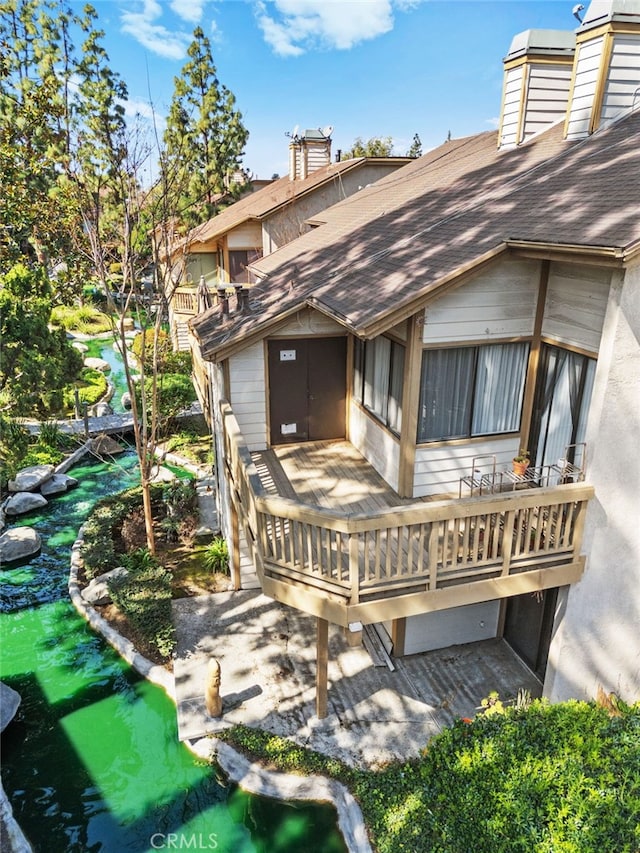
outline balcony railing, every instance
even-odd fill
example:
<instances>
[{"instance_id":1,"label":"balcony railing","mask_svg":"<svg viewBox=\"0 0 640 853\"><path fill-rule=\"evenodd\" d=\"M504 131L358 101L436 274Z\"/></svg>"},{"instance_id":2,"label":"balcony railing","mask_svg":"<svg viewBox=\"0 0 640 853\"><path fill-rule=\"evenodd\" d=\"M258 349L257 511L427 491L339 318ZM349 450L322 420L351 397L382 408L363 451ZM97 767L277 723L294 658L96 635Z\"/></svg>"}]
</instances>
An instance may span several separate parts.
<instances>
[{"instance_id":1,"label":"balcony railing","mask_svg":"<svg viewBox=\"0 0 640 853\"><path fill-rule=\"evenodd\" d=\"M237 517L243 528L265 594L339 625L357 621L369 623L574 583L582 574L585 559L580 556L584 516L594 488L581 482L469 498L416 503L365 513L348 513L266 493L230 406L223 402L222 411L226 469Z\"/></svg>"}]
</instances>

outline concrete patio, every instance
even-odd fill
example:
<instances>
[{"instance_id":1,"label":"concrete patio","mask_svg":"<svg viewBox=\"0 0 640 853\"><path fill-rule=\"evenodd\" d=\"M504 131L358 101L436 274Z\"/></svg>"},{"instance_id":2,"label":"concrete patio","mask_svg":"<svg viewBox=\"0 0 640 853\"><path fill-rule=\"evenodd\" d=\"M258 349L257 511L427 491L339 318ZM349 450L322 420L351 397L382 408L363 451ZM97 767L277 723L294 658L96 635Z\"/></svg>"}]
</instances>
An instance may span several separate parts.
<instances>
[{"instance_id":1,"label":"concrete patio","mask_svg":"<svg viewBox=\"0 0 640 853\"><path fill-rule=\"evenodd\" d=\"M418 755L429 739L456 718L474 716L482 699L495 689L503 700L515 696L521 687L535 696L540 695L540 683L501 639L468 644L393 660L395 672L375 661L364 646L349 647L341 627L329 626L328 717L319 721L315 711L316 619L269 599L256 590L240 590L173 601L173 619L177 635L177 655L174 665L179 734L180 740L193 740L239 722L285 736L307 747L357 766L377 767L386 762ZM223 716L215 720L206 713L204 693L208 661L212 656L221 661Z\"/></svg>"}]
</instances>

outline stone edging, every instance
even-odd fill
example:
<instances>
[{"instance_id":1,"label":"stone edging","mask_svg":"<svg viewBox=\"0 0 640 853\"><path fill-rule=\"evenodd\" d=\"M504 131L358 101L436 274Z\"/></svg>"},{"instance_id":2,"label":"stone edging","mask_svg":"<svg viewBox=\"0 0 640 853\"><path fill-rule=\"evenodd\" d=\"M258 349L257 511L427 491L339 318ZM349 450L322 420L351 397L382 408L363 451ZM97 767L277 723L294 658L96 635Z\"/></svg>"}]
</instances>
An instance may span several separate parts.
<instances>
[{"instance_id":1,"label":"stone edging","mask_svg":"<svg viewBox=\"0 0 640 853\"><path fill-rule=\"evenodd\" d=\"M264 770L259 764L250 762L229 745L210 736L185 743L193 754L206 760L214 757L231 779L250 793L285 800L293 799L330 801L338 812L338 825L350 853L372 853L361 811L353 796L341 783L321 776L300 776ZM172 700L176 702L174 678L165 668L154 664L138 652L130 641L122 636L90 605L82 598L77 578L79 568L83 566L81 551L83 539L81 527L71 551L70 570L68 587L71 600L77 610L94 630L102 636L137 672L164 690Z\"/></svg>"},{"instance_id":2,"label":"stone edging","mask_svg":"<svg viewBox=\"0 0 640 853\"><path fill-rule=\"evenodd\" d=\"M15 819L12 808L3 786L0 781L0 819L2 840L6 842L8 846L5 853L33 853L33 849Z\"/></svg>"}]
</instances>

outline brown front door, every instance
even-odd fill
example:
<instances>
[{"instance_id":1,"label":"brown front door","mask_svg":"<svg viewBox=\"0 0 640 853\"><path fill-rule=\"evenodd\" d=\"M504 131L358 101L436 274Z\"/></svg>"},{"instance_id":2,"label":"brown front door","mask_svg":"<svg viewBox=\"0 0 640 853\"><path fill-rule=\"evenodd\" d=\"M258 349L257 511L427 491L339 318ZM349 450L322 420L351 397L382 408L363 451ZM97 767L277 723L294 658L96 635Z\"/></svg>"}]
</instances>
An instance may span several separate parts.
<instances>
[{"instance_id":1,"label":"brown front door","mask_svg":"<svg viewBox=\"0 0 640 853\"><path fill-rule=\"evenodd\" d=\"M270 403L270 439L272 445L293 442L345 438L346 378L346 337L330 338L288 339L269 340L268 345L269 391Z\"/></svg>"}]
</instances>

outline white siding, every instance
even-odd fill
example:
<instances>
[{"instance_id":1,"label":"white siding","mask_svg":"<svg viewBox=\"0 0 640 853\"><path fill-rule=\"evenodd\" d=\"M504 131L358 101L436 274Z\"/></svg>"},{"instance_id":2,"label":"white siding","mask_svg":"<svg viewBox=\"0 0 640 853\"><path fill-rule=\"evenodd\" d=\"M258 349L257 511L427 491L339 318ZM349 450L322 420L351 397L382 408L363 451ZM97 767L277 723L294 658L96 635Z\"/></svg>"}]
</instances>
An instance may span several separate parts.
<instances>
[{"instance_id":1,"label":"white siding","mask_svg":"<svg viewBox=\"0 0 640 853\"><path fill-rule=\"evenodd\" d=\"M250 451L264 450L267 446L266 429L266 407L264 346L262 340L240 353L229 358L230 402L242 433Z\"/></svg>"},{"instance_id":2,"label":"white siding","mask_svg":"<svg viewBox=\"0 0 640 853\"><path fill-rule=\"evenodd\" d=\"M497 636L500 605L498 601L490 601L477 604L417 615L406 620L405 648L403 652L407 655L437 649L446 648L450 646L493 638Z\"/></svg>"},{"instance_id":3,"label":"white siding","mask_svg":"<svg viewBox=\"0 0 640 853\"><path fill-rule=\"evenodd\" d=\"M567 104L572 70L572 65L558 66L546 64L531 64L528 78L525 109L523 140L548 127L565 116Z\"/></svg>"},{"instance_id":4,"label":"white siding","mask_svg":"<svg viewBox=\"0 0 640 853\"><path fill-rule=\"evenodd\" d=\"M505 71L502 120L500 132L500 147L515 146L518 142L522 81L525 66L521 65Z\"/></svg>"},{"instance_id":5,"label":"white siding","mask_svg":"<svg viewBox=\"0 0 640 853\"><path fill-rule=\"evenodd\" d=\"M349 430L349 440L394 490L398 490L399 468L399 440L393 436L372 417L368 415L358 406L354 403L350 407Z\"/></svg>"},{"instance_id":6,"label":"white siding","mask_svg":"<svg viewBox=\"0 0 640 853\"><path fill-rule=\"evenodd\" d=\"M304 308L288 321L286 325L269 337L287 338L301 336L306 337L340 334L345 335L344 327L325 315L312 309Z\"/></svg>"},{"instance_id":7,"label":"white siding","mask_svg":"<svg viewBox=\"0 0 640 853\"><path fill-rule=\"evenodd\" d=\"M579 44L575 62L576 72L573 94L569 109L569 114L567 128L567 139L583 138L588 135L590 122L593 108L598 77L600 59L604 43L604 36Z\"/></svg>"},{"instance_id":8,"label":"white siding","mask_svg":"<svg viewBox=\"0 0 640 853\"><path fill-rule=\"evenodd\" d=\"M246 222L236 228L227 235L227 245L230 250L237 249L249 249L262 247L262 229L260 223L256 222Z\"/></svg>"},{"instance_id":9,"label":"white siding","mask_svg":"<svg viewBox=\"0 0 640 853\"><path fill-rule=\"evenodd\" d=\"M567 264L554 263L551 265L542 332L544 336L549 337L559 342L583 348L594 352L598 351L608 298L611 273L606 269L580 268Z\"/></svg>"},{"instance_id":10,"label":"white siding","mask_svg":"<svg viewBox=\"0 0 640 853\"><path fill-rule=\"evenodd\" d=\"M623 111L633 106L634 94L640 85L640 37L620 34L615 34L608 75L605 86L601 116L601 122L605 123L613 119ZM636 105L639 97L636 96Z\"/></svg>"},{"instance_id":11,"label":"white siding","mask_svg":"<svg viewBox=\"0 0 640 853\"><path fill-rule=\"evenodd\" d=\"M511 461L519 449L518 438L491 437L484 440L466 444L443 444L435 446L417 446L414 471L414 485L413 494L414 498L437 495L450 495L457 498L460 490L460 479L471 474L474 463L484 473L490 473L492 466L492 459L477 460L477 457L496 456L496 470L503 470L511 465ZM462 497L469 496L468 488L463 490Z\"/></svg>"},{"instance_id":12,"label":"white siding","mask_svg":"<svg viewBox=\"0 0 640 853\"><path fill-rule=\"evenodd\" d=\"M539 265L536 261L507 259L500 262L478 276L471 282L431 302L425 310L423 340L425 344L477 341L532 335L539 278Z\"/></svg>"}]
</instances>

